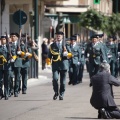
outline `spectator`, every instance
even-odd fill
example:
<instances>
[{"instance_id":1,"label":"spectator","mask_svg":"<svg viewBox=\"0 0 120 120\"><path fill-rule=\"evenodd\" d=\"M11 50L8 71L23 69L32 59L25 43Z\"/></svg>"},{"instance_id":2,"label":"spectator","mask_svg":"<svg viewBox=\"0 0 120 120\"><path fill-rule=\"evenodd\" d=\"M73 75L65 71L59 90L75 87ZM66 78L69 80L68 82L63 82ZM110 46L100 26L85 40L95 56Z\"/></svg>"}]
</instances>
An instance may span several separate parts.
<instances>
[{"instance_id":1,"label":"spectator","mask_svg":"<svg viewBox=\"0 0 120 120\"><path fill-rule=\"evenodd\" d=\"M116 86L120 86L120 81L118 81L115 77L110 74L110 65L107 63L101 63L100 68L98 73L91 78L91 81L93 86L93 90L92 95L90 101L91 105L96 109L98 110L98 118L102 118L106 119L109 118L113 118L120 119L120 111L116 104L115 105L114 99L112 93L112 85Z\"/></svg>"},{"instance_id":2,"label":"spectator","mask_svg":"<svg viewBox=\"0 0 120 120\"><path fill-rule=\"evenodd\" d=\"M43 42L41 46L42 48L42 69L43 71L46 67L46 59L48 56L49 49L48 48L48 39L47 38L43 38Z\"/></svg>"}]
</instances>

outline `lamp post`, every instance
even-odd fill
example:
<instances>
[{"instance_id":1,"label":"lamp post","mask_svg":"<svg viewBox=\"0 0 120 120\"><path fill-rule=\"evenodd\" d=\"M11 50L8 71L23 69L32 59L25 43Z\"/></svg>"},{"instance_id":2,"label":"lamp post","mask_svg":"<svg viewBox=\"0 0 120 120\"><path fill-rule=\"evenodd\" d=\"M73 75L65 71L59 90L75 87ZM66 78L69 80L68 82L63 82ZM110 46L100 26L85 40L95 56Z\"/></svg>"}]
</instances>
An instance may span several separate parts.
<instances>
[{"instance_id":1,"label":"lamp post","mask_svg":"<svg viewBox=\"0 0 120 120\"><path fill-rule=\"evenodd\" d=\"M38 29L39 31L38 26L39 26L38 19L38 0L33 0L34 10L34 39L37 44L38 44L38 34L39 32ZM38 61L34 61L34 65L33 63L34 69L34 78L38 78ZM35 52L38 57L38 50L33 51Z\"/></svg>"},{"instance_id":2,"label":"lamp post","mask_svg":"<svg viewBox=\"0 0 120 120\"><path fill-rule=\"evenodd\" d=\"M34 9L35 17L34 15L35 19L35 24L34 28L35 26L34 38L37 43L38 41L38 31L39 33L38 29L38 25L39 27L38 22L38 0L34 0Z\"/></svg>"},{"instance_id":3,"label":"lamp post","mask_svg":"<svg viewBox=\"0 0 120 120\"><path fill-rule=\"evenodd\" d=\"M118 13L118 0L116 0L116 4L115 7L116 5L115 10L116 8L115 12Z\"/></svg>"}]
</instances>

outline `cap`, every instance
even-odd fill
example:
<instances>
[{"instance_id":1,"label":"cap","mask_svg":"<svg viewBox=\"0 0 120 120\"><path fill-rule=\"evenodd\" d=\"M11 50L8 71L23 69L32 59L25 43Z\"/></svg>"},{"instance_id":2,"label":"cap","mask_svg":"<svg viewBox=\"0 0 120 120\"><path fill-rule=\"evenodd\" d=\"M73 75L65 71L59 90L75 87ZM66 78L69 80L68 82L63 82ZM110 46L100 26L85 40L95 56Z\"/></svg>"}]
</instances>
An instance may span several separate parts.
<instances>
[{"instance_id":1,"label":"cap","mask_svg":"<svg viewBox=\"0 0 120 120\"><path fill-rule=\"evenodd\" d=\"M2 36L0 38L3 39L1 38L6 38L6 36Z\"/></svg>"},{"instance_id":2,"label":"cap","mask_svg":"<svg viewBox=\"0 0 120 120\"><path fill-rule=\"evenodd\" d=\"M54 34L63 35L65 34L61 31L59 31Z\"/></svg>"},{"instance_id":3,"label":"cap","mask_svg":"<svg viewBox=\"0 0 120 120\"><path fill-rule=\"evenodd\" d=\"M99 38L102 38L104 35L105 34L98 34Z\"/></svg>"},{"instance_id":4,"label":"cap","mask_svg":"<svg viewBox=\"0 0 120 120\"><path fill-rule=\"evenodd\" d=\"M95 38L99 38L99 36L97 35L93 35L90 37L91 39Z\"/></svg>"},{"instance_id":5,"label":"cap","mask_svg":"<svg viewBox=\"0 0 120 120\"><path fill-rule=\"evenodd\" d=\"M17 35L15 36L19 37L19 34L17 33L12 33L9 35Z\"/></svg>"},{"instance_id":6,"label":"cap","mask_svg":"<svg viewBox=\"0 0 120 120\"><path fill-rule=\"evenodd\" d=\"M75 40L76 41L77 40L76 36L72 36L71 38L70 36L70 40Z\"/></svg>"}]
</instances>

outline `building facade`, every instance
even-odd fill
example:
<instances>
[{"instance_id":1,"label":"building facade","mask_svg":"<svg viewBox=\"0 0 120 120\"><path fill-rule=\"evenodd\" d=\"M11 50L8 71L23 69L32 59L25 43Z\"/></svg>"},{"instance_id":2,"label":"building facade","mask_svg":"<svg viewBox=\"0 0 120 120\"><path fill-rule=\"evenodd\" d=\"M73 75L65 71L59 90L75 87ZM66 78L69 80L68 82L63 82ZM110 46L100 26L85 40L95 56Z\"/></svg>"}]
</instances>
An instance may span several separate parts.
<instances>
[{"instance_id":1,"label":"building facade","mask_svg":"<svg viewBox=\"0 0 120 120\"><path fill-rule=\"evenodd\" d=\"M38 64L40 69L41 65L41 46L43 37L47 37L48 38L53 37L55 36L51 36L51 26L54 30L54 31L53 35L55 33L56 29L55 29L58 23L58 20L56 16L59 14L57 13L62 13L64 16L64 22L66 37L70 37L71 35L76 33L85 32L84 27L82 30L80 29L76 20L77 20L77 16L81 13L86 11L91 8L94 8L98 10L98 11L102 11L104 14L108 15L112 13L112 0L100 0L100 4L93 4L93 0L51 0L38 0L38 40L39 50L38 54L39 58L39 62ZM0 13L0 35L4 35L5 33L5 31L6 27L9 34L12 32L19 32L19 26L14 23L13 18L13 14L18 10L23 10L27 15L27 22L23 25L22 26L22 33L26 33L26 32L31 36L35 35L34 34L33 29L30 25L30 18L29 16L31 11L32 13L34 4L33 6L35 0L0 0L1 1L5 1L5 7L2 13L1 15ZM47 9L50 11L46 13L45 10ZM1 14L1 10L0 12Z\"/></svg>"}]
</instances>

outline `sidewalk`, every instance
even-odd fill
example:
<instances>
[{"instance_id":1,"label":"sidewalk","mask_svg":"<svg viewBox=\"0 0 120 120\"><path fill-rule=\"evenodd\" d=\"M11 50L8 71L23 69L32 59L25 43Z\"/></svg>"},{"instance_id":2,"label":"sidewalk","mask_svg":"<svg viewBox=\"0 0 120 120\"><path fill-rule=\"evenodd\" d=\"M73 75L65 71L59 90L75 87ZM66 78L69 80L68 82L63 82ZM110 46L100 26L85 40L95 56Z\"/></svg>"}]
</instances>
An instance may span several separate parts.
<instances>
[{"instance_id":1,"label":"sidewalk","mask_svg":"<svg viewBox=\"0 0 120 120\"><path fill-rule=\"evenodd\" d=\"M51 75L52 77L52 70L50 69L44 69L46 70L41 70L38 76L38 80L37 78L32 78L28 79L28 86L30 87L38 84L42 84L50 82L52 78Z\"/></svg>"}]
</instances>

